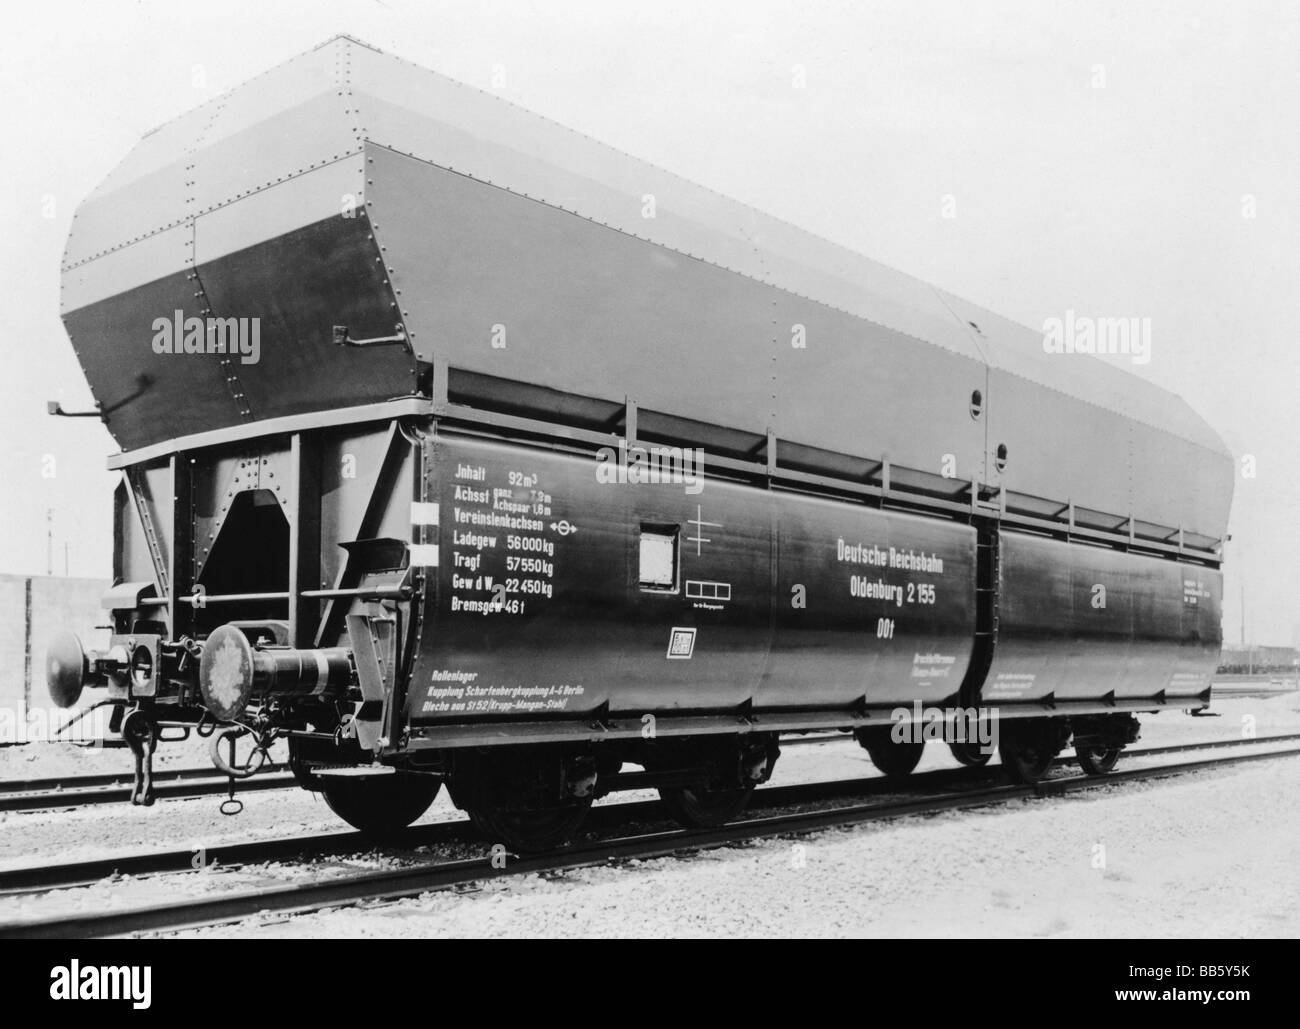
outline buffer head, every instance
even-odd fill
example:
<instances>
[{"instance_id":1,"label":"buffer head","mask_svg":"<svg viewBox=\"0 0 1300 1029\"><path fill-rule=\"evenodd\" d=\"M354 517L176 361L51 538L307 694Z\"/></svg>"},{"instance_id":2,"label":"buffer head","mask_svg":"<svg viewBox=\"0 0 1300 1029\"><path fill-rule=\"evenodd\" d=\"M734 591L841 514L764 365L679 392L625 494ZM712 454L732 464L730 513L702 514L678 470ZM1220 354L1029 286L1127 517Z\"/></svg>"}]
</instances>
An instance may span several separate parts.
<instances>
[{"instance_id":1,"label":"buffer head","mask_svg":"<svg viewBox=\"0 0 1300 1029\"><path fill-rule=\"evenodd\" d=\"M52 700L59 708L69 708L75 705L81 694L89 674L89 659L78 636L71 631L61 630L52 637L47 647L45 664L48 689Z\"/></svg>"},{"instance_id":2,"label":"buffer head","mask_svg":"<svg viewBox=\"0 0 1300 1029\"><path fill-rule=\"evenodd\" d=\"M231 721L244 712L252 695L254 680L254 662L252 648L246 635L239 629L231 625L224 625L213 631L205 642L199 664L199 684L205 706L220 720Z\"/></svg>"}]
</instances>

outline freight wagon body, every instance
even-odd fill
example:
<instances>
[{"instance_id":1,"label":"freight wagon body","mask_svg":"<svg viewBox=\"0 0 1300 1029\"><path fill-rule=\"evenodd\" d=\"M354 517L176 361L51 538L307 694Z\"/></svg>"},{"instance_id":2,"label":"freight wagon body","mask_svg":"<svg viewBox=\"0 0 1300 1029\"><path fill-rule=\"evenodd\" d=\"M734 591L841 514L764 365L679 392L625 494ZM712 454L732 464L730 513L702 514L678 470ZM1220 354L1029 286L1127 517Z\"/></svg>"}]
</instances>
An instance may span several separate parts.
<instances>
[{"instance_id":1,"label":"freight wagon body","mask_svg":"<svg viewBox=\"0 0 1300 1029\"><path fill-rule=\"evenodd\" d=\"M700 824L727 818L771 771L780 732L851 727L886 772L910 771L921 746L893 730L925 710L995 708L1005 761L1020 775L1037 776L1072 736L1084 766L1104 771L1137 730L1131 712L1206 705L1219 647L1220 557L1231 491L1231 459L1213 431L1179 399L1090 357L1045 354L1039 334L504 103L340 37L150 134L78 211L64 263L63 318L107 425L120 443L111 646L90 652L69 634L50 647L51 691L68 703L87 685L104 686L143 770L160 731L171 724L211 734L220 766L245 775L216 745L247 736L260 747L288 734L295 771L354 824L379 829L417 817L443 782L489 833L520 846L548 846L570 833L593 796L620 785L657 785L679 819ZM954 740L958 759L975 764L989 755Z\"/></svg>"},{"instance_id":2,"label":"freight wagon body","mask_svg":"<svg viewBox=\"0 0 1300 1029\"><path fill-rule=\"evenodd\" d=\"M503 733L538 732L518 722L537 715L607 712L614 718L633 716L627 728L639 735L641 713L657 712L670 733L674 716L704 712L892 708L919 700L937 704L955 693L969 663L974 637L975 531L968 526L736 483L711 481L697 495L675 482L622 484L597 481L605 462L497 443L446 439L435 444L441 540L436 595L430 598L430 642L418 657L408 708L414 731L437 741L441 726L477 713L513 715ZM513 496L527 509L531 493L537 513L503 516L497 512Z\"/></svg>"},{"instance_id":3,"label":"freight wagon body","mask_svg":"<svg viewBox=\"0 0 1300 1029\"><path fill-rule=\"evenodd\" d=\"M890 713L899 706L956 704L977 648L978 533L970 524L809 494L713 480L697 495L678 482L624 484L601 482L605 461L510 444L450 437L432 443L436 506L425 508L438 527L437 569L428 597L428 644L420 649L407 705L415 737L445 742L441 727L479 714L512 716L501 735L546 738L547 728L522 721L530 716L608 712L615 716L752 710L783 730L826 725L848 711ZM998 648L980 699L1097 711L1161 696L1199 707L1218 653L1216 604L1188 602L1189 582L1208 594L1217 574L1197 565L1004 532ZM1107 585L1105 607L1093 607L1095 584Z\"/></svg>"}]
</instances>

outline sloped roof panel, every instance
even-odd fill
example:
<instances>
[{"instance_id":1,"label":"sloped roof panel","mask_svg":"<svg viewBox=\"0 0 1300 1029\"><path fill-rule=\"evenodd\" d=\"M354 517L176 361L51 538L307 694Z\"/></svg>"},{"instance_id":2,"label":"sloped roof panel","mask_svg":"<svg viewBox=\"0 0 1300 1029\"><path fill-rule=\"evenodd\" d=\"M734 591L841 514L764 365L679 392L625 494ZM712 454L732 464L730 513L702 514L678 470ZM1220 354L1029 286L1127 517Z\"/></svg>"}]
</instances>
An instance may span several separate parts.
<instances>
[{"instance_id":1,"label":"sloped roof panel","mask_svg":"<svg viewBox=\"0 0 1300 1029\"><path fill-rule=\"evenodd\" d=\"M905 340L953 353L1223 455L1220 438L1181 399L1100 360L1044 354L1039 333L899 272L495 97L341 36L280 66L148 134L79 209L65 256L65 312L109 297L266 242L269 232L293 233L331 216L353 176L359 197L366 189L358 163L368 141L732 272L893 331ZM95 347L91 321L82 318L78 347ZM267 205L251 197L274 196L275 219L254 216ZM422 281L419 268L397 271L417 291ZM380 206L373 212L376 223L404 214ZM263 275L293 277L295 268L263 267ZM329 324L329 310L313 311L311 324ZM397 305L386 297L374 297L375 311ZM171 242L193 232L192 250ZM653 197L654 217L647 217L646 196ZM329 300L307 290L315 304ZM307 324L298 316L284 324Z\"/></svg>"}]
</instances>

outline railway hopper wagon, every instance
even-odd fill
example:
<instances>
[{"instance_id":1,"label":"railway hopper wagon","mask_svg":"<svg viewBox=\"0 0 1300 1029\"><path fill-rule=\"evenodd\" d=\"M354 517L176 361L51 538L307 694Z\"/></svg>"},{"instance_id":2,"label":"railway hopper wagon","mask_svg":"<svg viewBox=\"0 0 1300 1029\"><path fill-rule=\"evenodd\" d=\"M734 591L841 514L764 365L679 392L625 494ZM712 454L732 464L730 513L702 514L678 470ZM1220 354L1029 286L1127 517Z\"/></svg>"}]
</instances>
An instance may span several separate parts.
<instances>
[{"instance_id":1,"label":"railway hopper wagon","mask_svg":"<svg viewBox=\"0 0 1300 1029\"><path fill-rule=\"evenodd\" d=\"M1182 400L1090 356L1045 353L1040 334L487 95L340 36L147 135L76 212L62 270L62 317L103 419L119 446L110 645L88 651L69 626L48 647L48 684L57 703L106 702L137 759L137 802L150 802L150 760L158 740L198 732L225 773L245 777L284 739L297 778L355 827L384 832L419 818L442 786L491 838L534 850L568 839L595 798L618 788L655 787L681 822L703 826L731 819L772 771L782 733L851 730L886 774L910 773L924 746L914 728L934 711L976 711L995 722L1007 769L1033 779L1070 743L1087 770L1104 773L1137 734L1137 713L1206 706L1220 647L1221 554L1231 493L1232 461L1217 435ZM960 761L987 761L988 747L948 740Z\"/></svg>"}]
</instances>

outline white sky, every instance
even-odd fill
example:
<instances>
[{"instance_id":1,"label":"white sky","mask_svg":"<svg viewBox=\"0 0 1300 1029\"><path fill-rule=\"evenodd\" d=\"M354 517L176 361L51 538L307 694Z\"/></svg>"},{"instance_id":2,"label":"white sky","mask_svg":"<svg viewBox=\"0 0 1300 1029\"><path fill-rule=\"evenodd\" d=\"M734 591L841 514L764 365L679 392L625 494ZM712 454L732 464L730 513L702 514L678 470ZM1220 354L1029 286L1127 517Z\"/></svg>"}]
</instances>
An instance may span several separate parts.
<instances>
[{"instance_id":1,"label":"white sky","mask_svg":"<svg viewBox=\"0 0 1300 1029\"><path fill-rule=\"evenodd\" d=\"M111 438L94 421L48 419L46 399L84 408L90 398L58 317L58 265L74 207L148 129L341 31L471 84L491 89L494 67L506 73L501 95L537 112L1034 326L1064 313L1151 318L1154 357L1138 372L1183 395L1219 430L1235 453L1256 455L1258 478L1237 481L1225 598L1225 636L1238 640L1244 587L1250 638L1289 643L1300 628L1299 565L1300 470L1293 412L1300 360L1295 338L1300 280L1300 128L1300 10L1283 3L934 3L616 2L515 3L322 0L312 5L239 0L197 3L50 2L10 9L0 48L3 221L0 225L0 296L6 356L0 381L0 572L45 572L47 510L53 509L57 571L80 575L111 574ZM956 218L940 217L944 195L955 197ZM791 88L795 65L806 68L806 88ZM55 455L57 475L42 477L45 454ZM1255 198L1256 218L1242 217L1246 194ZM1093 88L1096 65L1104 66L1105 88Z\"/></svg>"}]
</instances>

